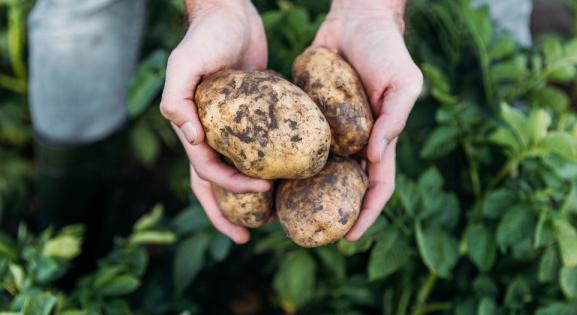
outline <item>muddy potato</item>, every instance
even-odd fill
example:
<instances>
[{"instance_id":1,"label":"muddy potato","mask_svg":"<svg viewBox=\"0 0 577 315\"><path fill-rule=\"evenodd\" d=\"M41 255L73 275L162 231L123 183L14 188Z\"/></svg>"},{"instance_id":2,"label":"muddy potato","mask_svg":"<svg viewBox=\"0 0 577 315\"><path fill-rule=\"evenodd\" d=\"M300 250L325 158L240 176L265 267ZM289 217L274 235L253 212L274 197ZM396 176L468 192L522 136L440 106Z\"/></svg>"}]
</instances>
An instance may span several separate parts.
<instances>
[{"instance_id":1,"label":"muddy potato","mask_svg":"<svg viewBox=\"0 0 577 315\"><path fill-rule=\"evenodd\" d=\"M331 243L343 237L350 229L357 219L364 195L368 187L368 178L356 161L345 157L331 156L324 169L319 173L311 178L296 180L281 180L278 185L275 202L277 214L282 227L291 239L297 244L304 247L315 247Z\"/></svg>"},{"instance_id":2,"label":"muddy potato","mask_svg":"<svg viewBox=\"0 0 577 315\"><path fill-rule=\"evenodd\" d=\"M330 148L330 128L324 116L309 96L296 86L271 71L250 71L222 70L203 79L196 89L195 98L199 116L205 132L207 143L214 149L232 161L238 170L249 176L266 179L289 178L306 178L318 173L326 163Z\"/></svg>"},{"instance_id":3,"label":"muddy potato","mask_svg":"<svg viewBox=\"0 0 577 315\"><path fill-rule=\"evenodd\" d=\"M243 193L239 194L231 192L217 185L212 184L212 188L218 205L226 218L235 224L251 228L255 228L265 224L273 213L273 189L267 192L257 193Z\"/></svg>"},{"instance_id":4,"label":"muddy potato","mask_svg":"<svg viewBox=\"0 0 577 315\"><path fill-rule=\"evenodd\" d=\"M325 48L309 48L297 57L293 65L292 72L295 83L303 89L317 104L327 119L332 130L332 141L331 150L336 154L346 156L358 152L367 145L373 123L372 113L361 81L357 73L346 61L333 51Z\"/></svg>"}]
</instances>

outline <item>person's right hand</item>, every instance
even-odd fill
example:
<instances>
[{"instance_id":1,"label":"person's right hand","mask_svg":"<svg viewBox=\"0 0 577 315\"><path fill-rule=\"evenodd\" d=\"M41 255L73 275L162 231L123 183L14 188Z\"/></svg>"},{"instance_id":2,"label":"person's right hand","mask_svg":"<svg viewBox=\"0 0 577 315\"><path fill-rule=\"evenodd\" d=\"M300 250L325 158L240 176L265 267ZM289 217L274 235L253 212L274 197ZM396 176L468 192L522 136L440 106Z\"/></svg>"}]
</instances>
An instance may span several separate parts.
<instances>
[{"instance_id":1,"label":"person's right hand","mask_svg":"<svg viewBox=\"0 0 577 315\"><path fill-rule=\"evenodd\" d=\"M249 70L266 68L267 60L267 47L264 29L259 15L249 0L203 0L199 1L187 1L190 11L191 23L186 34L180 43L172 52L169 58L166 73L166 79L159 111L169 120L184 147L190 161L191 168L191 187L210 220L217 229L237 243L243 243L249 240L249 234L247 229L233 224L226 219L216 204L215 198L211 188L210 181L235 193L254 192L263 192L270 189L270 183L265 180L251 178L242 174L234 168L223 163L218 155L204 141L204 132L198 117L196 107L193 100L196 86L202 77L226 67Z\"/></svg>"}]
</instances>

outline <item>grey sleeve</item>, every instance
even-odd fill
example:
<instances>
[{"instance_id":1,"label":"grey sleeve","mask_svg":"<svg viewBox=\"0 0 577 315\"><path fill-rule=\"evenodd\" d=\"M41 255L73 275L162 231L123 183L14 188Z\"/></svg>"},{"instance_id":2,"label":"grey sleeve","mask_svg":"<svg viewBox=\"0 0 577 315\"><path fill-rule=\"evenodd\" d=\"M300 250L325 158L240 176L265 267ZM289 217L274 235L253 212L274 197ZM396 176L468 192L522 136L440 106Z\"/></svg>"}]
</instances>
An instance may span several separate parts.
<instances>
[{"instance_id":1,"label":"grey sleeve","mask_svg":"<svg viewBox=\"0 0 577 315\"><path fill-rule=\"evenodd\" d=\"M55 143L77 144L95 141L107 136L126 122L127 116L127 92L129 79L136 65L145 14L145 0L39 0L29 17L30 108L35 132L42 138Z\"/></svg>"}]
</instances>

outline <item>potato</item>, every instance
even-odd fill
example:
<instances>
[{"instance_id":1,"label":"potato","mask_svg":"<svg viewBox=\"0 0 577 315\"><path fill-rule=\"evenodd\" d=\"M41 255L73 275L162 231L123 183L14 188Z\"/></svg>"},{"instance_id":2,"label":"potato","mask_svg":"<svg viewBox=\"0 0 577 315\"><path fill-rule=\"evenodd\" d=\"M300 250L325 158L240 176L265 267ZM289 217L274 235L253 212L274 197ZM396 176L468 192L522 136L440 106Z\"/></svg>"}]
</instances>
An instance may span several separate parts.
<instances>
[{"instance_id":1,"label":"potato","mask_svg":"<svg viewBox=\"0 0 577 315\"><path fill-rule=\"evenodd\" d=\"M290 238L297 244L304 247L315 247L331 243L343 237L357 220L364 195L368 187L368 178L356 161L345 157L331 156L324 169L319 173L311 178L296 180L280 180L276 194L276 210L281 225Z\"/></svg>"},{"instance_id":2,"label":"potato","mask_svg":"<svg viewBox=\"0 0 577 315\"><path fill-rule=\"evenodd\" d=\"M268 71L250 71L222 70L203 79L196 89L195 98L199 116L205 132L207 143L215 150L231 160L239 171L249 176L265 179L290 178L306 178L318 173L326 163L330 148L330 128L327 121L315 103L299 88L275 73Z\"/></svg>"},{"instance_id":3,"label":"potato","mask_svg":"<svg viewBox=\"0 0 577 315\"><path fill-rule=\"evenodd\" d=\"M273 213L273 189L267 192L249 193L234 193L212 183L212 188L218 205L226 218L235 224L251 228L255 228L265 224Z\"/></svg>"},{"instance_id":4,"label":"potato","mask_svg":"<svg viewBox=\"0 0 577 315\"><path fill-rule=\"evenodd\" d=\"M373 124L372 113L361 81L357 73L346 61L333 51L325 48L314 48L310 47L298 56L293 64L292 73L295 83L303 89L317 104L327 119L332 130L332 141L331 150L336 154L346 156L359 152L367 145Z\"/></svg>"}]
</instances>

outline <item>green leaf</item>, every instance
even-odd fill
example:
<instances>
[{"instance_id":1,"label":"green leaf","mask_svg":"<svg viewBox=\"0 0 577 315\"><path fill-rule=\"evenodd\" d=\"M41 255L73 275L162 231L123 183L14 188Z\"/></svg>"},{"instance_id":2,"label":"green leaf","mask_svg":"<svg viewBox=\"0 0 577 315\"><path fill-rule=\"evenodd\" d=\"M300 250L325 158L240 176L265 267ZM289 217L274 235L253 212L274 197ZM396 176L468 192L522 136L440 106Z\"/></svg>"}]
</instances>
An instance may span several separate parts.
<instances>
[{"instance_id":1,"label":"green leaf","mask_svg":"<svg viewBox=\"0 0 577 315\"><path fill-rule=\"evenodd\" d=\"M211 242L209 249L212 257L217 261L222 261L226 258L229 253L232 246L232 242L229 238L222 234L218 233Z\"/></svg>"},{"instance_id":2,"label":"green leaf","mask_svg":"<svg viewBox=\"0 0 577 315\"><path fill-rule=\"evenodd\" d=\"M557 231L557 239L559 243L559 248L563 264L566 267L573 267L577 266L577 232L571 224L564 220L559 219L554 221L555 226Z\"/></svg>"},{"instance_id":3,"label":"green leaf","mask_svg":"<svg viewBox=\"0 0 577 315\"><path fill-rule=\"evenodd\" d=\"M505 32L501 32L494 43L490 46L488 54L491 59L500 59L512 55L515 51L515 41L509 33Z\"/></svg>"},{"instance_id":4,"label":"green leaf","mask_svg":"<svg viewBox=\"0 0 577 315\"><path fill-rule=\"evenodd\" d=\"M444 72L438 67L434 65L428 63L424 63L420 67L424 75L427 84L434 88L444 92L450 92L449 80Z\"/></svg>"},{"instance_id":5,"label":"green leaf","mask_svg":"<svg viewBox=\"0 0 577 315\"><path fill-rule=\"evenodd\" d=\"M424 195L433 193L441 190L443 185L443 178L441 174L436 167L431 167L424 172L419 179L418 184L418 189L421 196Z\"/></svg>"},{"instance_id":6,"label":"green leaf","mask_svg":"<svg viewBox=\"0 0 577 315\"><path fill-rule=\"evenodd\" d=\"M514 152L520 151L522 144L515 135L513 131L505 128L499 128L489 137L490 141L498 145L503 146L508 148Z\"/></svg>"},{"instance_id":7,"label":"green leaf","mask_svg":"<svg viewBox=\"0 0 577 315\"><path fill-rule=\"evenodd\" d=\"M174 217L173 222L174 229L178 235L182 235L191 232L197 231L203 228L210 226L210 222L208 218L202 209L199 205L193 205L183 210L178 214Z\"/></svg>"},{"instance_id":8,"label":"green leaf","mask_svg":"<svg viewBox=\"0 0 577 315\"><path fill-rule=\"evenodd\" d=\"M384 278L406 265L409 260L409 245L407 240L404 236L400 235L394 227L389 226L384 232L373 248L369 257L368 270L368 275L369 281L372 281Z\"/></svg>"},{"instance_id":9,"label":"green leaf","mask_svg":"<svg viewBox=\"0 0 577 315\"><path fill-rule=\"evenodd\" d=\"M129 243L132 245L160 245L171 244L176 241L176 236L171 231L153 230L148 230L144 231L139 231L134 233L130 236Z\"/></svg>"},{"instance_id":10,"label":"green leaf","mask_svg":"<svg viewBox=\"0 0 577 315\"><path fill-rule=\"evenodd\" d=\"M6 258L10 260L13 260L17 258L17 255L16 250L14 246L10 240L2 235L0 235L0 258ZM1 200L0 202L0 210L1 208Z\"/></svg>"},{"instance_id":11,"label":"green leaf","mask_svg":"<svg viewBox=\"0 0 577 315\"><path fill-rule=\"evenodd\" d=\"M49 240L44 246L43 250L43 254L50 257L56 257L66 259L71 259L75 257L80 253L81 249L81 241L78 237L67 235L59 235Z\"/></svg>"},{"instance_id":12,"label":"green leaf","mask_svg":"<svg viewBox=\"0 0 577 315\"><path fill-rule=\"evenodd\" d=\"M497 230L497 243L502 251L511 246L515 245L522 240L527 238L531 239L531 235L535 225L534 218L527 206L523 205L517 205L508 210L500 221Z\"/></svg>"},{"instance_id":13,"label":"green leaf","mask_svg":"<svg viewBox=\"0 0 577 315\"><path fill-rule=\"evenodd\" d=\"M416 212L416 208L419 201L419 194L417 189L417 185L406 177L401 174L397 177L396 186L396 192L402 205L404 210L411 215L412 215Z\"/></svg>"},{"instance_id":14,"label":"green leaf","mask_svg":"<svg viewBox=\"0 0 577 315\"><path fill-rule=\"evenodd\" d=\"M427 229L422 229L420 223L418 222L415 227L416 231L416 238L419 252L425 264L431 272L443 278L448 278L452 269L456 263L459 257L458 250L458 245L457 241L444 231L435 226L428 227Z\"/></svg>"},{"instance_id":15,"label":"green leaf","mask_svg":"<svg viewBox=\"0 0 577 315\"><path fill-rule=\"evenodd\" d=\"M577 266L573 267L563 267L560 272L559 279L561 288L566 297L570 299L574 299L577 298Z\"/></svg>"},{"instance_id":16,"label":"green leaf","mask_svg":"<svg viewBox=\"0 0 577 315\"><path fill-rule=\"evenodd\" d=\"M577 302L550 302L551 304L539 307L535 313L535 315L574 315L577 308Z\"/></svg>"},{"instance_id":17,"label":"green leaf","mask_svg":"<svg viewBox=\"0 0 577 315\"><path fill-rule=\"evenodd\" d=\"M430 134L422 148L420 154L422 158L427 158L427 159L443 157L451 152L457 147L458 143L458 138L459 132L457 128L452 126L447 125L445 126L441 126L433 130L434 131Z\"/></svg>"},{"instance_id":18,"label":"green leaf","mask_svg":"<svg viewBox=\"0 0 577 315\"><path fill-rule=\"evenodd\" d=\"M492 315L496 314L497 308L496 304L495 303L492 299L484 297L479 304L477 312L477 315Z\"/></svg>"},{"instance_id":19,"label":"green leaf","mask_svg":"<svg viewBox=\"0 0 577 315\"><path fill-rule=\"evenodd\" d=\"M555 229L550 219L546 214L542 212L539 217L539 220L535 229L533 245L536 248L547 245L555 241Z\"/></svg>"},{"instance_id":20,"label":"green leaf","mask_svg":"<svg viewBox=\"0 0 577 315\"><path fill-rule=\"evenodd\" d=\"M318 255L325 269L329 272L330 279L333 279L340 283L346 280L346 263L345 256L340 253L334 246L322 246L314 249Z\"/></svg>"},{"instance_id":21,"label":"green leaf","mask_svg":"<svg viewBox=\"0 0 577 315\"><path fill-rule=\"evenodd\" d=\"M21 315L50 315L55 306L57 301L56 297L48 293L41 293L43 294L34 295L30 297L26 298L22 308Z\"/></svg>"},{"instance_id":22,"label":"green leaf","mask_svg":"<svg viewBox=\"0 0 577 315\"><path fill-rule=\"evenodd\" d=\"M501 103L501 116L505 122L514 132L516 137L519 141L522 147L526 147L530 142L530 137L529 139L531 133L528 127L529 125L527 117L519 110L511 107L505 103Z\"/></svg>"},{"instance_id":23,"label":"green leaf","mask_svg":"<svg viewBox=\"0 0 577 315\"><path fill-rule=\"evenodd\" d=\"M140 285L140 280L136 277L132 275L128 274L122 274L113 277L109 280L101 284L97 289L100 294L104 296L118 296L125 295L131 293L137 289Z\"/></svg>"},{"instance_id":24,"label":"green leaf","mask_svg":"<svg viewBox=\"0 0 577 315\"><path fill-rule=\"evenodd\" d=\"M561 113L567 110L570 104L570 100L566 93L562 90L554 86L548 85L534 92L533 92L529 101L535 107L540 107L544 108L549 109L557 113Z\"/></svg>"},{"instance_id":25,"label":"green leaf","mask_svg":"<svg viewBox=\"0 0 577 315\"><path fill-rule=\"evenodd\" d=\"M482 271L488 271L493 265L495 261L497 253L494 235L486 226L480 223L477 223L468 229L466 234L468 253L469 256L475 265Z\"/></svg>"},{"instance_id":26,"label":"green leaf","mask_svg":"<svg viewBox=\"0 0 577 315\"><path fill-rule=\"evenodd\" d=\"M545 110L541 109L536 110L532 111L529 117L529 130L531 130L531 142L536 143L546 136L548 129L551 124L551 117Z\"/></svg>"},{"instance_id":27,"label":"green leaf","mask_svg":"<svg viewBox=\"0 0 577 315\"><path fill-rule=\"evenodd\" d=\"M504 189L498 189L488 193L482 203L482 212L483 216L487 218L494 219L501 217L515 202L515 194L511 191Z\"/></svg>"},{"instance_id":28,"label":"green leaf","mask_svg":"<svg viewBox=\"0 0 577 315\"><path fill-rule=\"evenodd\" d=\"M541 47L546 64L554 64L557 60L562 58L564 54L562 45L560 41L556 38L551 36L541 38Z\"/></svg>"},{"instance_id":29,"label":"green leaf","mask_svg":"<svg viewBox=\"0 0 577 315\"><path fill-rule=\"evenodd\" d=\"M161 147L160 141L157 135L153 132L149 126L142 124L138 124L132 128L130 136L132 149L135 155L138 159L144 166L151 167L155 162L160 153Z\"/></svg>"},{"instance_id":30,"label":"green leaf","mask_svg":"<svg viewBox=\"0 0 577 315\"><path fill-rule=\"evenodd\" d=\"M164 209L163 205L159 204L158 204L153 207L153 208L151 212L142 216L135 224L133 228L134 231L142 231L153 227L158 223L161 218L163 214Z\"/></svg>"},{"instance_id":31,"label":"green leaf","mask_svg":"<svg viewBox=\"0 0 577 315\"><path fill-rule=\"evenodd\" d=\"M143 112L153 103L154 99L161 91L164 81L164 69L168 56L167 51L156 50L141 64L131 80L129 88L128 103L128 114L130 118L134 118Z\"/></svg>"},{"instance_id":32,"label":"green leaf","mask_svg":"<svg viewBox=\"0 0 577 315\"><path fill-rule=\"evenodd\" d=\"M505 305L514 308L521 308L523 304L530 302L532 299L531 289L525 279L521 277L516 277L508 286L505 295Z\"/></svg>"},{"instance_id":33,"label":"green leaf","mask_svg":"<svg viewBox=\"0 0 577 315\"><path fill-rule=\"evenodd\" d=\"M577 160L577 141L573 138L568 133L560 132L550 132L547 136L541 139L539 146L552 153L557 154L569 160Z\"/></svg>"},{"instance_id":34,"label":"green leaf","mask_svg":"<svg viewBox=\"0 0 577 315\"><path fill-rule=\"evenodd\" d=\"M173 279L177 293L182 293L200 270L204 261L205 253L209 244L210 238L208 233L200 233L182 241L177 247L174 260L174 270Z\"/></svg>"},{"instance_id":35,"label":"green leaf","mask_svg":"<svg viewBox=\"0 0 577 315\"><path fill-rule=\"evenodd\" d=\"M315 273L316 267L313 258L304 250L299 250L290 253L284 257L278 271L274 277L273 284L279 298L280 304L284 311L293 315L298 310L312 298L315 286Z\"/></svg>"},{"instance_id":36,"label":"green leaf","mask_svg":"<svg viewBox=\"0 0 577 315\"><path fill-rule=\"evenodd\" d=\"M556 278L560 267L560 263L557 251L555 246L551 246L546 249L539 262L538 277L539 282L544 283L549 283L554 282Z\"/></svg>"},{"instance_id":37,"label":"green leaf","mask_svg":"<svg viewBox=\"0 0 577 315\"><path fill-rule=\"evenodd\" d=\"M515 58L501 62L491 67L491 76L494 81L506 81L521 82L529 77L530 73L528 66L528 61L526 56L522 55L515 56Z\"/></svg>"}]
</instances>

